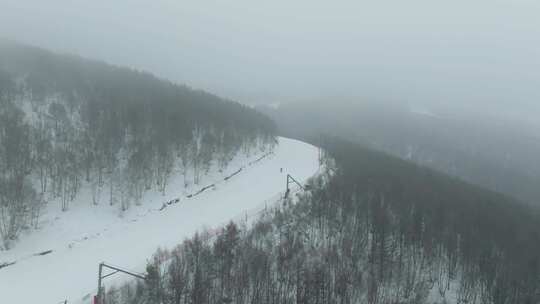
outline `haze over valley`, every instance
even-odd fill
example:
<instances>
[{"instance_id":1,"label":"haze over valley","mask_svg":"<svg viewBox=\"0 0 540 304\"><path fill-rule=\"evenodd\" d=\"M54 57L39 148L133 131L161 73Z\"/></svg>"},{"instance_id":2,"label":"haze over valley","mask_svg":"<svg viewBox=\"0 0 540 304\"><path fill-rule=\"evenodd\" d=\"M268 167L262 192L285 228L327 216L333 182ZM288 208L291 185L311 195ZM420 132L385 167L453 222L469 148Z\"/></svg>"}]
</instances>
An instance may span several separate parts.
<instances>
[{"instance_id":1,"label":"haze over valley","mask_svg":"<svg viewBox=\"0 0 540 304\"><path fill-rule=\"evenodd\" d=\"M319 303L420 304L540 304L540 41L539 2L530 0L382 1L275 1L264 3L249 1L146 1L0 0L0 298L2 303L131 304Z\"/></svg>"}]
</instances>

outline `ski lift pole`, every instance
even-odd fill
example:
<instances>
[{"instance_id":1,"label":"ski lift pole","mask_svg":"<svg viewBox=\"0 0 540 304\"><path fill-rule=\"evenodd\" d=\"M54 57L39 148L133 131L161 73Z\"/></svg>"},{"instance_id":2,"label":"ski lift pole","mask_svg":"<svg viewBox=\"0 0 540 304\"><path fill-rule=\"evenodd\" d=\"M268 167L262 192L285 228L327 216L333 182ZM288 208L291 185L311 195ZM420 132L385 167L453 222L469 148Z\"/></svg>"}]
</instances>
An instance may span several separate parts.
<instances>
[{"instance_id":1,"label":"ski lift pole","mask_svg":"<svg viewBox=\"0 0 540 304\"><path fill-rule=\"evenodd\" d=\"M92 304L101 304L101 297L102 291L101 287L102 283L102 270L104 262L99 264L98 277L98 286L97 295L94 299L94 303Z\"/></svg>"},{"instance_id":2,"label":"ski lift pole","mask_svg":"<svg viewBox=\"0 0 540 304\"><path fill-rule=\"evenodd\" d=\"M297 184L302 190L305 190L304 186L296 180L289 174L287 174L287 190L290 190L289 187L290 184L293 183Z\"/></svg>"},{"instance_id":3,"label":"ski lift pole","mask_svg":"<svg viewBox=\"0 0 540 304\"><path fill-rule=\"evenodd\" d=\"M284 198L287 198L289 193L290 193L290 184L294 184L298 185L301 189L305 191L306 190L304 186L295 179L289 174L287 174L286 192L285 193Z\"/></svg>"},{"instance_id":4,"label":"ski lift pole","mask_svg":"<svg viewBox=\"0 0 540 304\"><path fill-rule=\"evenodd\" d=\"M103 262L102 261L99 265L98 278L98 289L96 297L94 299L94 303L92 304L104 304L103 299L103 293L102 280L119 272L144 280L146 280L146 276L139 274L107 264ZM104 267L114 271L103 276L103 269Z\"/></svg>"}]
</instances>

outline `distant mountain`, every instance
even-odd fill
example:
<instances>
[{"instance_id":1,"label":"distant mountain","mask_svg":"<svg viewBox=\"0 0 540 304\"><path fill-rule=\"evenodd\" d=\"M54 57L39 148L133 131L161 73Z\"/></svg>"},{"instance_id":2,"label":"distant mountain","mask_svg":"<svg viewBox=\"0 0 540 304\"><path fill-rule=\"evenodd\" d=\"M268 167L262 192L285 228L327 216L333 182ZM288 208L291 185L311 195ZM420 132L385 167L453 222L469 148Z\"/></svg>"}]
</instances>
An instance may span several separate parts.
<instances>
[{"instance_id":1,"label":"distant mountain","mask_svg":"<svg viewBox=\"0 0 540 304\"><path fill-rule=\"evenodd\" d=\"M118 204L120 209L126 210L131 202L138 202L145 190L156 187L164 192L172 170L179 167L195 183L214 165L225 168L234 155L269 148L274 145L275 125L270 119L252 109L202 91L195 90L160 79L150 74L69 55L60 55L37 48L0 40L0 239L6 249L20 232L39 217L41 207L48 197L61 199L61 210L68 210L70 202L76 198L83 183L91 183L95 191L108 191L108 204Z\"/></svg>"},{"instance_id":2,"label":"distant mountain","mask_svg":"<svg viewBox=\"0 0 540 304\"><path fill-rule=\"evenodd\" d=\"M528 203L540 205L540 139L540 129L527 123L496 116L487 110L458 110L454 108L440 106L434 109L419 106L409 107L402 104L392 104L353 100L346 101L336 100L326 101L283 104L278 107L259 107L258 109L272 117L277 123L282 134L298 138L318 138L321 134L336 135L364 145L460 178L483 187L510 195Z\"/></svg>"}]
</instances>

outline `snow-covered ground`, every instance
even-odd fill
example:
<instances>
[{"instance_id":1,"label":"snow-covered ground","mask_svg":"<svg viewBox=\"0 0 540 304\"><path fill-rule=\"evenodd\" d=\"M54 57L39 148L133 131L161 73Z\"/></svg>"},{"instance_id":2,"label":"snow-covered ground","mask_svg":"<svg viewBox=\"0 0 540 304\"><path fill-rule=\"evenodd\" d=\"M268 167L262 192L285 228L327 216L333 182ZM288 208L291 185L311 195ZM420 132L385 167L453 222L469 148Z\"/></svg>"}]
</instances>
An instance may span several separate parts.
<instances>
[{"instance_id":1,"label":"snow-covered ground","mask_svg":"<svg viewBox=\"0 0 540 304\"><path fill-rule=\"evenodd\" d=\"M49 216L40 229L23 236L12 250L0 252L0 262L17 262L12 265L0 269L0 302L14 304L46 303L57 304L67 299L69 303L90 303L97 286L97 276L98 264L102 261L143 273L146 261L158 247L171 248L203 227L217 227L234 218L243 217L253 211L275 202L285 188L287 172L301 182L316 174L318 167L318 154L316 148L306 143L279 137L279 144L272 154L258 162L251 163L262 155L235 161L226 172L211 174L202 180L199 186L184 189L180 174L173 178L165 196L154 192L147 194L141 206L133 206L119 218L118 207L107 207L105 202L98 206L93 206L89 197L80 196L85 201L72 204L70 211ZM185 197L214 182L215 186L191 198ZM180 197L180 202L168 205L163 209L163 203ZM225 182L224 177L238 171L242 167L242 171Z\"/></svg>"}]
</instances>

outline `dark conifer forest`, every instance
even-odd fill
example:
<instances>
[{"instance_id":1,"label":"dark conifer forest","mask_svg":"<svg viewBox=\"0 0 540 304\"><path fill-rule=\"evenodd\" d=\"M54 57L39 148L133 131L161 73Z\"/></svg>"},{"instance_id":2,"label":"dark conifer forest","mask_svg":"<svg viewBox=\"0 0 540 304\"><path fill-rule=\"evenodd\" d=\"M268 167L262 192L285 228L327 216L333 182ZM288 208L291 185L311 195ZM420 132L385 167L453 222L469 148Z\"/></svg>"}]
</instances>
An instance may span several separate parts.
<instances>
[{"instance_id":1,"label":"dark conifer forest","mask_svg":"<svg viewBox=\"0 0 540 304\"><path fill-rule=\"evenodd\" d=\"M282 205L266 211L253 223L230 223L216 234L209 231L200 233L172 250L158 250L147 266L147 280L108 288L107 303L368 303L495 303L499 304L536 303L540 300L540 214L538 210L504 195L488 191L426 168L335 138L326 138L324 142L325 154L323 161L326 172L308 182L308 190L283 200Z\"/></svg>"},{"instance_id":2,"label":"dark conifer forest","mask_svg":"<svg viewBox=\"0 0 540 304\"><path fill-rule=\"evenodd\" d=\"M49 198L60 198L60 209L67 211L84 183L91 184L93 200L89 204L115 204L125 211L131 203L139 204L144 191L156 188L164 192L174 168L180 168L187 182L197 183L213 164L223 169L238 152L247 154L271 148L274 143L275 126L271 120L246 106L160 79L146 73L96 62L69 55L60 55L36 48L0 41L0 239L3 247L7 249L10 243L17 238L21 230L37 224L41 210Z\"/></svg>"}]
</instances>

